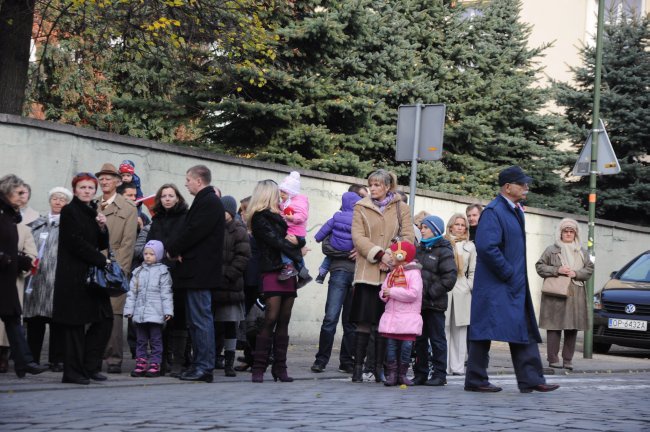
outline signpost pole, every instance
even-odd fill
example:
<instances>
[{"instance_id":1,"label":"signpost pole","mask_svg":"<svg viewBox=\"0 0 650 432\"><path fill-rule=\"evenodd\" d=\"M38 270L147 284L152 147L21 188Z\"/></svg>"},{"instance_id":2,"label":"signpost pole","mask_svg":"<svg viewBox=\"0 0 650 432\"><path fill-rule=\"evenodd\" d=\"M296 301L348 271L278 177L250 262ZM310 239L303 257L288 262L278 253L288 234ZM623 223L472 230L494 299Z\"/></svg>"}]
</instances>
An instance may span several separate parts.
<instances>
[{"instance_id":1,"label":"signpost pole","mask_svg":"<svg viewBox=\"0 0 650 432\"><path fill-rule=\"evenodd\" d=\"M602 42L604 22L604 0L599 0L598 7L598 17L596 41L596 53L593 108L592 117L592 140L589 187L590 191L588 196L589 206L588 239L588 246L590 258L595 259L595 216L597 183L598 134L601 133L599 129L600 123L600 95L601 79L602 57ZM583 357L591 360L593 351L593 306L594 284L594 277L593 274L587 283L587 303L588 323L584 338L584 348Z\"/></svg>"},{"instance_id":2,"label":"signpost pole","mask_svg":"<svg viewBox=\"0 0 650 432\"><path fill-rule=\"evenodd\" d=\"M409 201L411 212L411 218L413 221L414 215L416 191L417 169L420 140L421 123L422 105L421 103L416 103L416 112L415 125L413 149L411 164L410 190Z\"/></svg>"}]
</instances>

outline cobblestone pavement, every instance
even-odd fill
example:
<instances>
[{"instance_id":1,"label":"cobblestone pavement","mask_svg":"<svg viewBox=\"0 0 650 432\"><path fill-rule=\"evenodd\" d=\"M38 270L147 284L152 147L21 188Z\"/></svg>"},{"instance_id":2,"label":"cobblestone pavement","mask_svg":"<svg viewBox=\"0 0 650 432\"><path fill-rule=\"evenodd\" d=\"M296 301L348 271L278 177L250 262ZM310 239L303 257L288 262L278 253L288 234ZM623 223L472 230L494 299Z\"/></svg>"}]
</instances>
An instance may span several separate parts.
<instances>
[{"instance_id":1,"label":"cobblestone pavement","mask_svg":"<svg viewBox=\"0 0 650 432\"><path fill-rule=\"evenodd\" d=\"M550 377L549 382L561 384L561 389L551 393L520 394L513 375L501 375L493 378L491 382L504 387L504 392L493 394L468 393L463 390L463 377L450 377L447 387L388 388L376 383L352 384L347 377L323 379L301 379L291 383L267 382L255 385L249 382L185 383L168 379L138 379L127 385L110 387L104 383L87 386L65 386L51 389L4 391L0 394L0 431L140 431L177 430L288 431L412 431L441 429L447 431L547 431L568 430L591 431L649 431L650 427L647 397L650 387L650 373L639 373L567 375Z\"/></svg>"}]
</instances>

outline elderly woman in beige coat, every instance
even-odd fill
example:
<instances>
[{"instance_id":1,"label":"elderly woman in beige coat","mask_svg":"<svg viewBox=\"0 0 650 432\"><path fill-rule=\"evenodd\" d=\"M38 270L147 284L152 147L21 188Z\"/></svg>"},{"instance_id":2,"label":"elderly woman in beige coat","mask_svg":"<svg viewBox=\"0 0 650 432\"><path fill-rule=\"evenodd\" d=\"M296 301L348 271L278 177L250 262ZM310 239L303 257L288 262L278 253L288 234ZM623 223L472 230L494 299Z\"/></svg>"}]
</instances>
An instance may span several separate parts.
<instances>
[{"instance_id":1,"label":"elderly woman in beige coat","mask_svg":"<svg viewBox=\"0 0 650 432\"><path fill-rule=\"evenodd\" d=\"M390 251L391 241L398 236L410 242L414 242L414 233L409 208L402 200L400 195L396 193L397 181L394 173L381 169L372 173L368 179L370 195L357 202L354 208L352 228L352 239L357 253L354 280L354 290L350 316L350 322L356 323L355 344L355 364L352 378L352 382L362 382L363 365L372 328L377 325L384 310L384 304L379 297L380 287L393 263ZM375 346L375 380L380 383L383 374L383 358L385 354L385 339L377 335Z\"/></svg>"},{"instance_id":2,"label":"elderly woman in beige coat","mask_svg":"<svg viewBox=\"0 0 650 432\"><path fill-rule=\"evenodd\" d=\"M557 230L555 243L546 249L536 264L536 270L540 277L547 278L563 275L570 276L569 295L565 298L542 294L539 327L547 330L547 358L550 367L557 368L573 369L572 363L578 331L586 329L588 324L587 317L587 303L585 283L591 276L593 272L593 265L586 250L582 248L579 237L578 222L572 219L566 218L561 221ZM563 363L560 364L558 355L562 330L564 333L564 344L562 350Z\"/></svg>"},{"instance_id":3,"label":"elderly woman in beige coat","mask_svg":"<svg viewBox=\"0 0 650 432\"><path fill-rule=\"evenodd\" d=\"M453 375L465 375L465 361L467 353L467 331L470 324L471 294L473 286L477 255L474 243L469 240L469 225L466 216L462 213L456 213L448 220L445 237L451 244L454 250L454 256L457 268L457 281L453 288L448 294L448 308L445 314L445 333L448 344L447 357L447 373Z\"/></svg>"}]
</instances>

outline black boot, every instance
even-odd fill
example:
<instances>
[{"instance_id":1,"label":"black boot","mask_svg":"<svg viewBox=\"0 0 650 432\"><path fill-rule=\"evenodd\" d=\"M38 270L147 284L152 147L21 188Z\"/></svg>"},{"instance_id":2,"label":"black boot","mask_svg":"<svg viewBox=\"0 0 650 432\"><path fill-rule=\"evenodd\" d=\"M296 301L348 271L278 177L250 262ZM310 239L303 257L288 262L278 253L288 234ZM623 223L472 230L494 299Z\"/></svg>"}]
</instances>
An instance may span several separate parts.
<instances>
[{"instance_id":1,"label":"black boot","mask_svg":"<svg viewBox=\"0 0 650 432\"><path fill-rule=\"evenodd\" d=\"M380 383L385 381L384 369L384 365L386 346L386 338L376 334L375 339L375 369L374 373L376 382Z\"/></svg>"},{"instance_id":2,"label":"black boot","mask_svg":"<svg viewBox=\"0 0 650 432\"><path fill-rule=\"evenodd\" d=\"M230 377L235 377L236 375L235 371L233 368L235 356L235 351L225 351L224 354L225 354L224 359L224 368L225 376Z\"/></svg>"},{"instance_id":3,"label":"black boot","mask_svg":"<svg viewBox=\"0 0 650 432\"><path fill-rule=\"evenodd\" d=\"M352 378L352 382L356 382L358 383L363 382L363 367L365 359L368 342L370 337L370 333L355 332L355 361L353 373Z\"/></svg>"},{"instance_id":4,"label":"black boot","mask_svg":"<svg viewBox=\"0 0 650 432\"><path fill-rule=\"evenodd\" d=\"M274 359L272 369L272 375L275 381L288 382L294 382L293 378L288 376L286 363L289 338L288 336L279 336L275 335L273 347Z\"/></svg>"},{"instance_id":5,"label":"black boot","mask_svg":"<svg viewBox=\"0 0 650 432\"><path fill-rule=\"evenodd\" d=\"M185 358L185 353L187 341L187 330L172 330L170 337L170 345L169 350L172 357L172 361L168 369L169 376L174 377L179 377L184 370Z\"/></svg>"},{"instance_id":6,"label":"black boot","mask_svg":"<svg viewBox=\"0 0 650 432\"><path fill-rule=\"evenodd\" d=\"M269 351L271 344L271 338L258 335L256 339L255 350L253 353L252 382L261 383L263 382L263 377L268 363L269 355Z\"/></svg>"}]
</instances>

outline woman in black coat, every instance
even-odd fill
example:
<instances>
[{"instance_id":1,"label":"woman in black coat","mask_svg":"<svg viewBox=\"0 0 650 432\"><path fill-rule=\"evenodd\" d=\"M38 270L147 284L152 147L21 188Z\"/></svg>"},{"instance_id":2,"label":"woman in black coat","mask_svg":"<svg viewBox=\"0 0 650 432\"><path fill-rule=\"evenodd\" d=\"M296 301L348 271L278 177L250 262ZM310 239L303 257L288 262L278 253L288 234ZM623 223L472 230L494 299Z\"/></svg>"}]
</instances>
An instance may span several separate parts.
<instances>
[{"instance_id":1,"label":"woman in black coat","mask_svg":"<svg viewBox=\"0 0 650 432\"><path fill-rule=\"evenodd\" d=\"M172 376L176 376L180 373L185 360L185 356L187 341L187 326L185 312L185 290L174 289L175 270L178 261L170 260L165 256L162 261L169 268L172 279L172 283L174 310L174 317L168 321L163 334L163 373L170 371ZM161 241L166 248L173 238L181 231L188 208L186 201L176 186L170 183L162 185L155 194L152 221L146 241L155 240Z\"/></svg>"},{"instance_id":2,"label":"woman in black coat","mask_svg":"<svg viewBox=\"0 0 650 432\"><path fill-rule=\"evenodd\" d=\"M108 261L101 251L108 248L108 231L106 227L106 217L97 211L97 203L93 201L97 188L98 180L91 173L81 173L73 177L72 184L74 199L62 209L60 221L58 255L53 302L53 321L61 325L64 334L65 348L64 369L62 383L88 384L90 379L98 381L106 380L106 376L100 374L103 353L111 334L113 317L109 294L100 290L89 288L87 280L88 271L93 266L104 267Z\"/></svg>"},{"instance_id":3,"label":"woman in black coat","mask_svg":"<svg viewBox=\"0 0 650 432\"><path fill-rule=\"evenodd\" d=\"M18 254L18 236L17 225L21 220L19 208L22 202L22 194L28 193L24 182L15 175L10 174L0 178L0 318L4 323L13 354L15 370L18 377L23 378L26 373L37 374L46 371L48 366L42 366L35 363L26 341L20 319L22 311L20 305L16 283L18 272L27 271L32 267L31 258Z\"/></svg>"},{"instance_id":4,"label":"woman in black coat","mask_svg":"<svg viewBox=\"0 0 650 432\"><path fill-rule=\"evenodd\" d=\"M265 301L265 321L263 329L257 337L252 370L252 382L263 382L263 375L268 361L269 347L273 344L274 363L272 367L272 374L275 380L279 379L284 382L290 382L294 380L287 375L286 358L289 338L288 327L294 300L297 295L295 277L280 282L277 277L283 266L281 254L286 254L292 261L298 261L302 258L301 249L305 244L304 237L301 241L293 235L287 233L287 225L282 216L279 207L279 191L277 183L271 180L265 180L258 183L254 190L248 209L247 221L257 244L260 258L259 263L261 275L261 293Z\"/></svg>"},{"instance_id":5,"label":"woman in black coat","mask_svg":"<svg viewBox=\"0 0 650 432\"><path fill-rule=\"evenodd\" d=\"M220 354L222 346L224 350L224 371L226 376L235 377L234 362L237 339L237 326L245 317L244 302L245 298L244 287L244 276L251 253L248 233L245 226L240 220L235 218L237 209L236 200L231 196L223 196L221 200L225 210L225 226L223 256L223 282L212 295L212 306L215 324L216 354Z\"/></svg>"}]
</instances>

